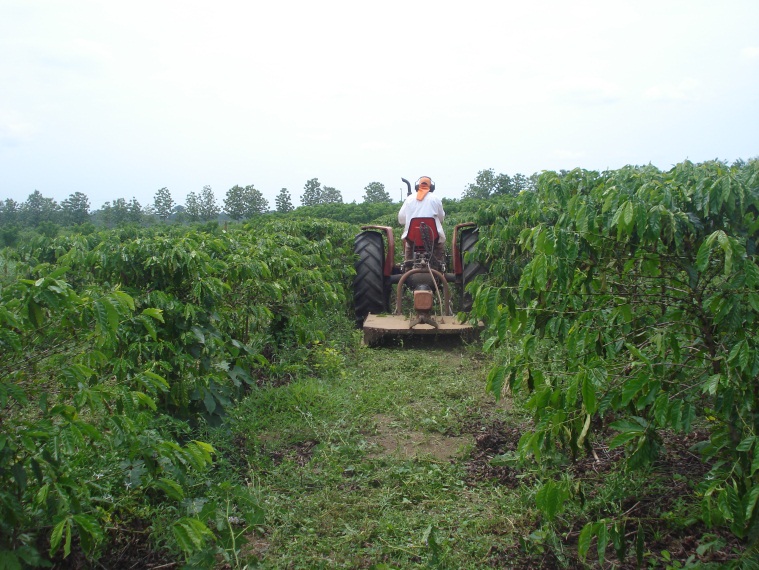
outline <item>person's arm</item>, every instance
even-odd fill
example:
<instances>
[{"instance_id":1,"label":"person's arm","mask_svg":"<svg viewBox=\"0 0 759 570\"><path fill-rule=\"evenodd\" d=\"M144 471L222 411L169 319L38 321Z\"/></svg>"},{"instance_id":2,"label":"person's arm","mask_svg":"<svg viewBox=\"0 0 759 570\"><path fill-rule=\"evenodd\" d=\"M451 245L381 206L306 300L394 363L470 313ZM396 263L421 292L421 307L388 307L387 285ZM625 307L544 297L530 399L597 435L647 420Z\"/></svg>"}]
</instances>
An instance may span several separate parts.
<instances>
[{"instance_id":1,"label":"person's arm","mask_svg":"<svg viewBox=\"0 0 759 570\"><path fill-rule=\"evenodd\" d=\"M446 215L442 205L442 201L441 200L437 200L436 205L437 214L441 223L444 221Z\"/></svg>"},{"instance_id":2,"label":"person's arm","mask_svg":"<svg viewBox=\"0 0 759 570\"><path fill-rule=\"evenodd\" d=\"M398 214L398 220L400 225L405 226L406 220L406 209L407 201L404 201L402 206Z\"/></svg>"}]
</instances>

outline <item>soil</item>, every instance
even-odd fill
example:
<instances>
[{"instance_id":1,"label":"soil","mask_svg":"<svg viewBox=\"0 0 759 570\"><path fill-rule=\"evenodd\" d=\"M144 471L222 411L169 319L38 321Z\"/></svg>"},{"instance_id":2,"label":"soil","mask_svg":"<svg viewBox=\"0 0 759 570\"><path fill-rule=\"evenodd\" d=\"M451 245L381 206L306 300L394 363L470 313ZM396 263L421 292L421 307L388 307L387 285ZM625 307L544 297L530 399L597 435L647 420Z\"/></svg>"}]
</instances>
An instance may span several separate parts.
<instances>
[{"instance_id":1,"label":"soil","mask_svg":"<svg viewBox=\"0 0 759 570\"><path fill-rule=\"evenodd\" d=\"M492 461L496 456L501 455L509 451L515 451L523 431L515 427L509 427L499 420L495 420L485 425L471 425L468 429L474 433L475 447L466 463L467 475L467 483L473 487L483 481L496 481L502 485L513 488L520 484L519 473L515 468L501 465L493 465Z\"/></svg>"},{"instance_id":2,"label":"soil","mask_svg":"<svg viewBox=\"0 0 759 570\"><path fill-rule=\"evenodd\" d=\"M379 415L374 418L376 426L374 435L367 436L367 442L373 451L368 454L368 458L377 458L391 456L402 459L408 459L430 457L442 461L449 461L459 456L463 448L472 443L472 437L451 437L444 435L403 429L394 423L393 417Z\"/></svg>"},{"instance_id":3,"label":"soil","mask_svg":"<svg viewBox=\"0 0 759 570\"><path fill-rule=\"evenodd\" d=\"M308 440L296 443L290 446L272 451L268 454L276 466L286 459L291 460L300 467L303 467L312 459L314 448L320 443L316 440Z\"/></svg>"},{"instance_id":4,"label":"soil","mask_svg":"<svg viewBox=\"0 0 759 570\"><path fill-rule=\"evenodd\" d=\"M150 525L148 521L137 520L107 530L105 541L107 548L95 563L87 558L82 550L77 537L72 538L71 553L64 559L62 547L53 560L53 568L63 570L115 569L124 570L133 569L150 570L182 568L182 562L170 553L157 549L150 539ZM42 544L40 550L44 552L47 548Z\"/></svg>"},{"instance_id":5,"label":"soil","mask_svg":"<svg viewBox=\"0 0 759 570\"><path fill-rule=\"evenodd\" d=\"M720 567L737 558L745 545L727 529L708 529L700 522L680 526L670 523L661 515L674 508L677 501L697 502L690 482L700 479L710 469L689 449L696 443L708 437L706 433L697 431L686 435L664 433L660 457L652 467L658 481L657 487L650 487L646 496L630 497L622 504L624 516L631 521L642 521L644 534L644 551L650 553L670 552L670 567L681 567L692 557L692 561ZM499 568L612 568L624 570L638 568L635 552L637 522L626 534L628 542L626 556L620 561L611 545L607 550L604 565L599 564L594 540L584 564L578 559L576 549L579 532L587 521L574 521L563 526L557 522L557 533L563 538L565 559L559 561L552 549L547 548L534 552L523 544L507 548L493 547L488 556L488 565ZM517 468L492 465L491 460L498 455L515 450L523 430L491 419L479 425L469 425L469 431L475 432L475 446L466 462L468 475L467 484L471 486L494 481L511 489L526 482L524 476ZM621 448L611 450L604 445L595 444L590 454L579 459L568 468L576 479L592 490L593 484L611 472L622 469L625 458ZM696 553L704 535L710 535L722 545L702 554ZM532 530L538 530L542 524L537 519Z\"/></svg>"}]
</instances>

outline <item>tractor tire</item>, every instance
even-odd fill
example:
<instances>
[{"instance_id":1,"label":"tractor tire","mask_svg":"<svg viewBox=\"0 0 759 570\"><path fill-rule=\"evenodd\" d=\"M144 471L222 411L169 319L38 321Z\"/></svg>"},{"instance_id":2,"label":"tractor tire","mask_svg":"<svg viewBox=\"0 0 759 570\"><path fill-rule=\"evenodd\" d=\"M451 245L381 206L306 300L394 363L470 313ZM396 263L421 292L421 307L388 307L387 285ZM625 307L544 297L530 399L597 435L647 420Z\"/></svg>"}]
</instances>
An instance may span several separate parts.
<instances>
[{"instance_id":1,"label":"tractor tire","mask_svg":"<svg viewBox=\"0 0 759 570\"><path fill-rule=\"evenodd\" d=\"M354 251L358 257L354 266L356 274L353 281L355 313L358 325L362 326L365 319L369 313L376 314L388 312L390 287L383 274L383 267L385 258L383 236L375 231L366 231L357 235L354 242Z\"/></svg>"},{"instance_id":2,"label":"tractor tire","mask_svg":"<svg viewBox=\"0 0 759 570\"><path fill-rule=\"evenodd\" d=\"M461 232L460 243L460 251L463 262L463 269L461 293L461 311L468 313L472 308L473 300L470 294L465 290L467 285L473 281L476 276L485 273L485 268L482 264L472 261L469 262L465 261L465 254L473 250L479 238L479 230L476 228L466 228Z\"/></svg>"}]
</instances>

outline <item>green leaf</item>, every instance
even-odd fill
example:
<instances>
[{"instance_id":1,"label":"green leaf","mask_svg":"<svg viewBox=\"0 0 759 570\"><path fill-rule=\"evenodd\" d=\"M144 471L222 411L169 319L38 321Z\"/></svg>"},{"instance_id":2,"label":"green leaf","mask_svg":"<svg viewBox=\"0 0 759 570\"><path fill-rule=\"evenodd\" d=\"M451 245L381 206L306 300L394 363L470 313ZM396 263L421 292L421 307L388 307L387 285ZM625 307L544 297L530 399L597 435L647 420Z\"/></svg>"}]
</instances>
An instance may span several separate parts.
<instances>
[{"instance_id":1,"label":"green leaf","mask_svg":"<svg viewBox=\"0 0 759 570\"><path fill-rule=\"evenodd\" d=\"M151 319L141 316L138 318L148 332L153 341L157 341L158 339L157 329Z\"/></svg>"},{"instance_id":2,"label":"green leaf","mask_svg":"<svg viewBox=\"0 0 759 570\"><path fill-rule=\"evenodd\" d=\"M115 298L119 305L129 309L129 310L134 311L135 307L134 300L131 296L126 293L122 291L115 291L111 293L111 297Z\"/></svg>"},{"instance_id":3,"label":"green leaf","mask_svg":"<svg viewBox=\"0 0 759 570\"><path fill-rule=\"evenodd\" d=\"M202 450L207 458L209 463L212 459L212 455L216 453L212 445L202 441L194 440L190 443L196 444L195 445Z\"/></svg>"},{"instance_id":4,"label":"green leaf","mask_svg":"<svg viewBox=\"0 0 759 570\"><path fill-rule=\"evenodd\" d=\"M638 374L625 382L622 392L621 406L627 406L636 394L641 391L648 381L648 376L644 374Z\"/></svg>"},{"instance_id":5,"label":"green leaf","mask_svg":"<svg viewBox=\"0 0 759 570\"><path fill-rule=\"evenodd\" d=\"M719 244L723 251L725 257L724 264L725 265L724 270L725 275L729 275L732 269L732 252L733 254L732 245L730 239L724 232L720 230L717 234L717 240Z\"/></svg>"},{"instance_id":6,"label":"green leaf","mask_svg":"<svg viewBox=\"0 0 759 570\"><path fill-rule=\"evenodd\" d=\"M645 546L645 536L643 528L642 523L639 522L636 534L636 559L639 568L643 567L644 560Z\"/></svg>"},{"instance_id":7,"label":"green leaf","mask_svg":"<svg viewBox=\"0 0 759 570\"><path fill-rule=\"evenodd\" d=\"M605 554L608 543L608 529L605 521L598 521L597 538L597 551L599 563L600 566L603 567L605 558Z\"/></svg>"},{"instance_id":8,"label":"green leaf","mask_svg":"<svg viewBox=\"0 0 759 570\"><path fill-rule=\"evenodd\" d=\"M184 492L182 487L174 480L166 478L162 478L155 482L156 487L162 490L170 498L178 501L184 499Z\"/></svg>"},{"instance_id":9,"label":"green leaf","mask_svg":"<svg viewBox=\"0 0 759 570\"><path fill-rule=\"evenodd\" d=\"M756 440L756 436L750 435L741 441L735 449L739 452L746 452L750 450Z\"/></svg>"},{"instance_id":10,"label":"green leaf","mask_svg":"<svg viewBox=\"0 0 759 570\"><path fill-rule=\"evenodd\" d=\"M647 427L645 420L635 417L631 419L618 420L610 424L610 428L623 432L629 432L642 433Z\"/></svg>"},{"instance_id":11,"label":"green leaf","mask_svg":"<svg viewBox=\"0 0 759 570\"><path fill-rule=\"evenodd\" d=\"M137 375L136 379L144 386L150 389L151 392L169 392L170 386L167 380L161 376L151 371L146 370Z\"/></svg>"},{"instance_id":12,"label":"green leaf","mask_svg":"<svg viewBox=\"0 0 759 570\"><path fill-rule=\"evenodd\" d=\"M633 439L643 436L645 432L641 432L637 433L633 432L628 432L619 434L612 439L609 443L609 449L614 449L625 444Z\"/></svg>"},{"instance_id":13,"label":"green leaf","mask_svg":"<svg viewBox=\"0 0 759 570\"><path fill-rule=\"evenodd\" d=\"M483 350L486 354L487 353L491 351L494 345L496 345L499 341L497 336L492 336L487 339L483 345Z\"/></svg>"},{"instance_id":14,"label":"green leaf","mask_svg":"<svg viewBox=\"0 0 759 570\"><path fill-rule=\"evenodd\" d=\"M146 394L142 392L135 391L130 392L137 402L150 409L157 412L157 406L154 400Z\"/></svg>"},{"instance_id":15,"label":"green leaf","mask_svg":"<svg viewBox=\"0 0 759 570\"><path fill-rule=\"evenodd\" d=\"M499 315L496 327L498 339L500 342L504 342L508 333L509 329L510 321L508 313L505 311L501 311Z\"/></svg>"},{"instance_id":16,"label":"green leaf","mask_svg":"<svg viewBox=\"0 0 759 570\"><path fill-rule=\"evenodd\" d=\"M487 318L491 321L495 322L499 314L498 308L498 304L499 290L496 288L490 288L488 291L486 301Z\"/></svg>"},{"instance_id":17,"label":"green leaf","mask_svg":"<svg viewBox=\"0 0 759 570\"><path fill-rule=\"evenodd\" d=\"M578 555L583 562L586 559L590 546L593 534L594 526L594 522L589 522L584 526L579 535L578 542Z\"/></svg>"},{"instance_id":18,"label":"green leaf","mask_svg":"<svg viewBox=\"0 0 759 570\"><path fill-rule=\"evenodd\" d=\"M646 428L637 421L629 420L619 420L621 421L613 422L610 426L611 428L621 432L610 441L609 448L613 449L622 445L635 438L644 436L645 434Z\"/></svg>"},{"instance_id":19,"label":"green leaf","mask_svg":"<svg viewBox=\"0 0 759 570\"><path fill-rule=\"evenodd\" d=\"M108 298L103 297L95 301L94 306L94 311L96 323L99 333L104 334L115 335L118 329L119 318L117 310Z\"/></svg>"},{"instance_id":20,"label":"green leaf","mask_svg":"<svg viewBox=\"0 0 759 570\"><path fill-rule=\"evenodd\" d=\"M35 328L39 328L43 326L44 322L44 315L42 309L38 303L34 299L30 299L27 305L27 314L30 321Z\"/></svg>"},{"instance_id":21,"label":"green leaf","mask_svg":"<svg viewBox=\"0 0 759 570\"><path fill-rule=\"evenodd\" d=\"M547 282L548 269L547 258L545 254L539 253L535 258L531 264L533 265L533 283L535 288L540 291L545 290Z\"/></svg>"},{"instance_id":22,"label":"green leaf","mask_svg":"<svg viewBox=\"0 0 759 570\"><path fill-rule=\"evenodd\" d=\"M696 262L696 266L699 271L703 272L706 268L708 264L710 254L713 244L717 237L718 232L714 232L707 237L702 243L697 253Z\"/></svg>"},{"instance_id":23,"label":"green leaf","mask_svg":"<svg viewBox=\"0 0 759 570\"><path fill-rule=\"evenodd\" d=\"M624 225L626 229L630 229L634 218L634 206L632 201L628 201L624 206L624 210L623 215Z\"/></svg>"},{"instance_id":24,"label":"green leaf","mask_svg":"<svg viewBox=\"0 0 759 570\"><path fill-rule=\"evenodd\" d=\"M57 551L63 539L64 531L65 533L64 559L70 554L71 532L72 521L69 515L61 520L54 526L51 534L49 555L52 557Z\"/></svg>"},{"instance_id":25,"label":"green leaf","mask_svg":"<svg viewBox=\"0 0 759 570\"><path fill-rule=\"evenodd\" d=\"M149 317L162 323L165 323L163 315L163 310L155 308L145 308L141 314Z\"/></svg>"},{"instance_id":26,"label":"green leaf","mask_svg":"<svg viewBox=\"0 0 759 570\"><path fill-rule=\"evenodd\" d=\"M206 525L198 519L188 517L184 517L173 524L172 530L177 541L180 547L185 554L190 554L202 549L208 541L214 540L214 535Z\"/></svg>"},{"instance_id":27,"label":"green leaf","mask_svg":"<svg viewBox=\"0 0 759 570\"><path fill-rule=\"evenodd\" d=\"M708 393L711 395L715 395L720 384L721 375L715 374L716 375L711 375L708 379L704 381L702 388L702 393Z\"/></svg>"},{"instance_id":28,"label":"green leaf","mask_svg":"<svg viewBox=\"0 0 759 570\"><path fill-rule=\"evenodd\" d=\"M734 522L737 527L742 527L743 525L745 513L745 509L741 503L737 490L733 486L727 485L725 489L725 492L730 514ZM733 531L736 532L734 526Z\"/></svg>"},{"instance_id":29,"label":"green leaf","mask_svg":"<svg viewBox=\"0 0 759 570\"><path fill-rule=\"evenodd\" d=\"M506 366L495 366L488 374L486 386L486 391L492 393L495 397L497 401L500 400L507 371Z\"/></svg>"},{"instance_id":30,"label":"green leaf","mask_svg":"<svg viewBox=\"0 0 759 570\"><path fill-rule=\"evenodd\" d=\"M746 507L745 508L745 520L750 521L756 506L757 501L759 498L759 485L754 485L747 494L745 498Z\"/></svg>"},{"instance_id":31,"label":"green leaf","mask_svg":"<svg viewBox=\"0 0 759 570\"><path fill-rule=\"evenodd\" d=\"M643 354L636 346L630 343L625 343L626 347L630 352L638 361L642 362L647 365L651 365L650 359Z\"/></svg>"},{"instance_id":32,"label":"green leaf","mask_svg":"<svg viewBox=\"0 0 759 570\"><path fill-rule=\"evenodd\" d=\"M84 514L77 514L72 517L77 527L82 545L85 552L92 552L97 543L101 541L103 537L103 532L98 522L93 516Z\"/></svg>"},{"instance_id":33,"label":"green leaf","mask_svg":"<svg viewBox=\"0 0 759 570\"><path fill-rule=\"evenodd\" d=\"M565 502L568 497L568 493L564 485L548 480L539 490L536 495L536 506L542 512L551 520L562 510Z\"/></svg>"}]
</instances>

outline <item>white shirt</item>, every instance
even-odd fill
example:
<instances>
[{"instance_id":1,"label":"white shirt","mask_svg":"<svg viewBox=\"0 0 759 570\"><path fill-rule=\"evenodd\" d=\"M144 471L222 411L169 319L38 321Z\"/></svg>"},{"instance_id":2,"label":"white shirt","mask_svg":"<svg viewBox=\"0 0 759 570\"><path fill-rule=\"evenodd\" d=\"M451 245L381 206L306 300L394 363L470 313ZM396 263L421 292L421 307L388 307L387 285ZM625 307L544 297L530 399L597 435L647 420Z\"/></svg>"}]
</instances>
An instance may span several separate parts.
<instances>
[{"instance_id":1,"label":"white shirt","mask_svg":"<svg viewBox=\"0 0 759 570\"><path fill-rule=\"evenodd\" d=\"M404 225L404 229L401 239L405 239L408 233L410 221L414 218L434 218L439 236L438 242L445 242L445 236L442 225L445 218L445 213L440 199L431 192L428 192L422 201L417 200L415 193L407 197L400 210L398 216L398 220L400 224Z\"/></svg>"}]
</instances>

